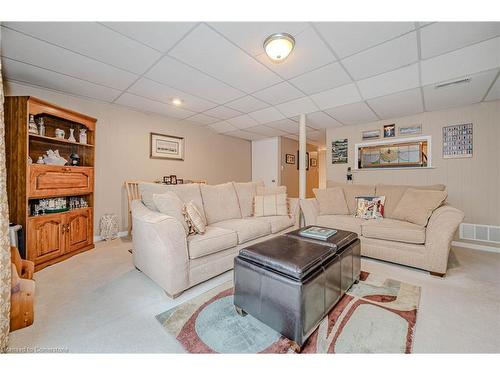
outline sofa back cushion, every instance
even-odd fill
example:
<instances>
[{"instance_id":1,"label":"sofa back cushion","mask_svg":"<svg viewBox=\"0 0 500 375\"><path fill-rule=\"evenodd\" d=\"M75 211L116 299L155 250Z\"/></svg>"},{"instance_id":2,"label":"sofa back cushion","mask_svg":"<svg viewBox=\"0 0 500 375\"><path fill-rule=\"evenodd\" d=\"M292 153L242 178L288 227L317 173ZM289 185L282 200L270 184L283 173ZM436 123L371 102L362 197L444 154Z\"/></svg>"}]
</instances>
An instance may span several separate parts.
<instances>
[{"instance_id":1,"label":"sofa back cushion","mask_svg":"<svg viewBox=\"0 0 500 375\"><path fill-rule=\"evenodd\" d=\"M252 216L253 212L253 201L257 191L257 186L263 187L264 185L262 181L257 182L244 182L246 183L236 182L234 183L234 187L236 191L241 211L241 214L243 218Z\"/></svg>"},{"instance_id":2,"label":"sofa back cushion","mask_svg":"<svg viewBox=\"0 0 500 375\"><path fill-rule=\"evenodd\" d=\"M203 203L200 190L200 184L190 184L168 185L153 183L140 182L138 186L142 201L148 208L155 211L159 211L154 202L153 198L153 194L162 194L170 191L175 193L180 198L183 203L187 203L193 201L200 210L200 212L205 219L205 213L203 209Z\"/></svg>"},{"instance_id":3,"label":"sofa back cushion","mask_svg":"<svg viewBox=\"0 0 500 375\"><path fill-rule=\"evenodd\" d=\"M271 186L267 187L263 186L258 186L257 189L257 195L265 195L282 194L286 194L287 190L286 186Z\"/></svg>"},{"instance_id":4,"label":"sofa back cushion","mask_svg":"<svg viewBox=\"0 0 500 375\"><path fill-rule=\"evenodd\" d=\"M422 186L396 185L377 184L376 187L376 195L385 196L384 217L389 218L394 218L393 215L394 210L408 188L411 188L421 190L429 190L444 191L446 186L441 184Z\"/></svg>"},{"instance_id":5,"label":"sofa back cushion","mask_svg":"<svg viewBox=\"0 0 500 375\"><path fill-rule=\"evenodd\" d=\"M253 217L277 216L289 215L288 203L287 198L287 194L281 193L277 194L256 195L254 199L254 204Z\"/></svg>"},{"instance_id":6,"label":"sofa back cushion","mask_svg":"<svg viewBox=\"0 0 500 375\"><path fill-rule=\"evenodd\" d=\"M340 183L333 181L327 181L327 188L332 187L340 187L343 189L346 202L349 210L349 214L354 215L356 211L357 205L356 201L356 197L361 196L375 196L375 185L366 185L352 184Z\"/></svg>"},{"instance_id":7,"label":"sofa back cushion","mask_svg":"<svg viewBox=\"0 0 500 375\"><path fill-rule=\"evenodd\" d=\"M184 204L177 194L171 191L160 194L153 194L153 200L154 204L158 211L168 216L172 217L176 219L183 225L186 235L190 234L189 233L189 227L187 223L183 212L184 208Z\"/></svg>"},{"instance_id":8,"label":"sofa back cushion","mask_svg":"<svg viewBox=\"0 0 500 375\"><path fill-rule=\"evenodd\" d=\"M237 194L233 182L216 185L207 185L203 184L200 186L204 210L208 225L225 220L240 218L242 217Z\"/></svg>"},{"instance_id":9,"label":"sofa back cushion","mask_svg":"<svg viewBox=\"0 0 500 375\"><path fill-rule=\"evenodd\" d=\"M447 197L447 191L425 190L408 188L403 195L393 212L394 219L406 221L423 226L426 226L429 219L433 211L444 203Z\"/></svg>"},{"instance_id":10,"label":"sofa back cushion","mask_svg":"<svg viewBox=\"0 0 500 375\"><path fill-rule=\"evenodd\" d=\"M320 215L348 215L349 211L342 187L335 187L324 189L312 189L315 195L318 202Z\"/></svg>"}]
</instances>

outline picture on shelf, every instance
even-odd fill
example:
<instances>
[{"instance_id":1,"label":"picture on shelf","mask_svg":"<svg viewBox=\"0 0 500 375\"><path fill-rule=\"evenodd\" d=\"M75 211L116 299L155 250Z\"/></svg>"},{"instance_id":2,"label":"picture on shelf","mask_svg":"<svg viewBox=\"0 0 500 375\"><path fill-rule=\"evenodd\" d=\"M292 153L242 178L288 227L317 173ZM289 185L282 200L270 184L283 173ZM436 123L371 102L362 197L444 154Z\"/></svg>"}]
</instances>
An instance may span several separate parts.
<instances>
[{"instance_id":1,"label":"picture on shelf","mask_svg":"<svg viewBox=\"0 0 500 375\"><path fill-rule=\"evenodd\" d=\"M466 124L462 124L443 127L443 143L442 147L443 151L443 158L459 158L472 157L473 153L473 123L468 123Z\"/></svg>"},{"instance_id":2,"label":"picture on shelf","mask_svg":"<svg viewBox=\"0 0 500 375\"><path fill-rule=\"evenodd\" d=\"M150 158L165 159L184 160L184 138L182 137L172 136L154 133L150 133Z\"/></svg>"},{"instance_id":3,"label":"picture on shelf","mask_svg":"<svg viewBox=\"0 0 500 375\"><path fill-rule=\"evenodd\" d=\"M362 138L363 140L376 139L380 137L380 130L378 129L374 130L362 131Z\"/></svg>"},{"instance_id":4,"label":"picture on shelf","mask_svg":"<svg viewBox=\"0 0 500 375\"><path fill-rule=\"evenodd\" d=\"M384 125L383 130L384 128L384 138L391 137L395 137L395 124L392 124L388 125Z\"/></svg>"},{"instance_id":5,"label":"picture on shelf","mask_svg":"<svg viewBox=\"0 0 500 375\"><path fill-rule=\"evenodd\" d=\"M405 127L399 127L398 130L398 135L412 135L421 134L422 132L422 124L415 124L417 125L413 125Z\"/></svg>"},{"instance_id":6,"label":"picture on shelf","mask_svg":"<svg viewBox=\"0 0 500 375\"><path fill-rule=\"evenodd\" d=\"M337 140L332 142L331 152L332 156L332 164L340 164L347 163L348 161L348 139L340 139L342 140Z\"/></svg>"},{"instance_id":7,"label":"picture on shelf","mask_svg":"<svg viewBox=\"0 0 500 375\"><path fill-rule=\"evenodd\" d=\"M291 154L286 154L286 161L285 159L286 164L295 164L295 155Z\"/></svg>"}]
</instances>

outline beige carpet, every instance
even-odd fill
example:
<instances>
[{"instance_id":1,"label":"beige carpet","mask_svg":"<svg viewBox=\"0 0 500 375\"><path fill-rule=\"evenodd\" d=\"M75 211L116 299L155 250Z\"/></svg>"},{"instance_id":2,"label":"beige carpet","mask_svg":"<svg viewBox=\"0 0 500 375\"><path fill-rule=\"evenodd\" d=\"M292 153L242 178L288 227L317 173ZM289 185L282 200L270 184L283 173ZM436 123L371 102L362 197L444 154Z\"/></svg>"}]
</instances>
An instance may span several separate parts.
<instances>
[{"instance_id":1,"label":"beige carpet","mask_svg":"<svg viewBox=\"0 0 500 375\"><path fill-rule=\"evenodd\" d=\"M133 267L130 242L120 239L107 243L98 243L96 249L82 254L36 273L37 289L34 326L11 333L10 347L16 350L42 351L46 348L72 352L183 352L183 347L156 322L155 316L232 278L232 273L228 272L188 291L175 300L169 299L158 286ZM443 279L432 277L424 272L373 260L362 259L362 268L366 271L389 277L422 287L419 315L415 332L413 352L500 352L500 287L500 255L457 248L453 250L448 276Z\"/></svg>"}]
</instances>

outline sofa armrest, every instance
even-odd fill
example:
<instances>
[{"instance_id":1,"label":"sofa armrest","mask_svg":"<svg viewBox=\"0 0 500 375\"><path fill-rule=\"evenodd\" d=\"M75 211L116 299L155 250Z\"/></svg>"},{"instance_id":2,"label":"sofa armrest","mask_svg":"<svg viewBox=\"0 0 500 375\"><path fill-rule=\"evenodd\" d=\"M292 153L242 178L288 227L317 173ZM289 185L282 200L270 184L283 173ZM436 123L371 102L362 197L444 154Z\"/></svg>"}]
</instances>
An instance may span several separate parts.
<instances>
[{"instance_id":1,"label":"sofa armrest","mask_svg":"<svg viewBox=\"0 0 500 375\"><path fill-rule=\"evenodd\" d=\"M189 287L188 266L189 260L187 244L187 239L183 225L174 218L148 209L140 200L134 200L131 205L133 225L133 257L135 266L163 288L170 295L176 295Z\"/></svg>"},{"instance_id":2,"label":"sofa armrest","mask_svg":"<svg viewBox=\"0 0 500 375\"><path fill-rule=\"evenodd\" d=\"M305 225L315 225L316 223L317 217L319 214L319 206L317 200L314 198L310 198L306 199L301 199L300 201L300 205L303 215L304 215Z\"/></svg>"},{"instance_id":3,"label":"sofa armrest","mask_svg":"<svg viewBox=\"0 0 500 375\"><path fill-rule=\"evenodd\" d=\"M289 200L289 209L290 217L294 222L294 226L298 227L300 224L300 200L297 198L288 198Z\"/></svg>"},{"instance_id":4,"label":"sofa armrest","mask_svg":"<svg viewBox=\"0 0 500 375\"><path fill-rule=\"evenodd\" d=\"M449 253L452 239L464 217L464 213L456 208L447 205L443 205L434 211L429 220L426 230L426 240L425 244L428 270L432 272L441 273L446 273Z\"/></svg>"}]
</instances>

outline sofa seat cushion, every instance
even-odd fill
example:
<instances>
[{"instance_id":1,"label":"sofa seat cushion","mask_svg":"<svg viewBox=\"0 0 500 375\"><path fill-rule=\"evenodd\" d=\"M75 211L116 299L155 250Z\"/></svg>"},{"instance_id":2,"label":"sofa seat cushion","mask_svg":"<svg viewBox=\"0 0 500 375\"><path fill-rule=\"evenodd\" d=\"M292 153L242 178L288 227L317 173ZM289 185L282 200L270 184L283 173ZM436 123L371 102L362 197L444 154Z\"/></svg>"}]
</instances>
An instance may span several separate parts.
<instances>
[{"instance_id":1,"label":"sofa seat cushion","mask_svg":"<svg viewBox=\"0 0 500 375\"><path fill-rule=\"evenodd\" d=\"M294 220L287 215L282 216L282 215L278 216L269 216L256 218L256 220L266 222L270 224L271 232L272 233L274 234L279 232L287 228L293 227L294 223Z\"/></svg>"},{"instance_id":2,"label":"sofa seat cushion","mask_svg":"<svg viewBox=\"0 0 500 375\"><path fill-rule=\"evenodd\" d=\"M392 219L382 219L380 220L367 220L362 225L362 236L364 237L385 240L417 244L425 244L425 227L415 224L409 222Z\"/></svg>"},{"instance_id":3,"label":"sofa seat cushion","mask_svg":"<svg viewBox=\"0 0 500 375\"><path fill-rule=\"evenodd\" d=\"M189 257L191 259L195 259L234 247L238 244L238 238L237 233L233 230L212 226L207 226L204 234L199 234L191 235L187 237Z\"/></svg>"},{"instance_id":4,"label":"sofa seat cushion","mask_svg":"<svg viewBox=\"0 0 500 375\"><path fill-rule=\"evenodd\" d=\"M351 215L319 215L317 218L316 224L320 226L330 227L331 228L345 230L357 233L359 236L361 233L361 225L367 220L360 219L355 217Z\"/></svg>"},{"instance_id":5,"label":"sofa seat cushion","mask_svg":"<svg viewBox=\"0 0 500 375\"><path fill-rule=\"evenodd\" d=\"M268 222L262 221L256 218L247 218L243 219L232 219L218 222L212 226L226 229L235 231L237 234L239 244L244 243L256 238L271 234L271 227Z\"/></svg>"}]
</instances>

